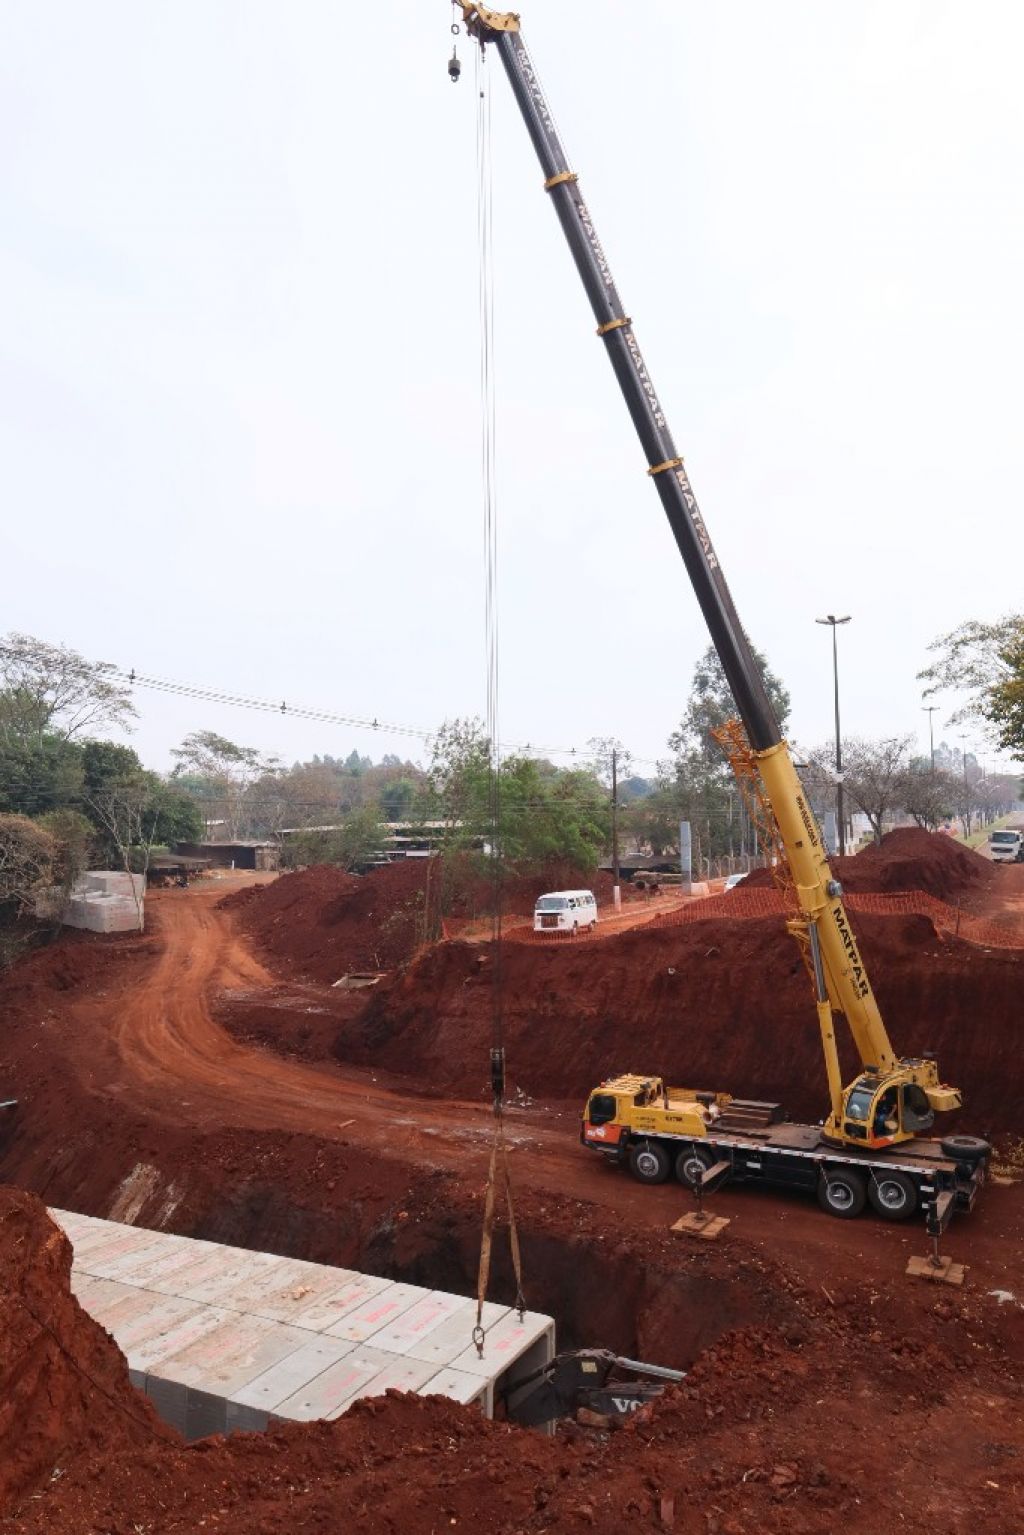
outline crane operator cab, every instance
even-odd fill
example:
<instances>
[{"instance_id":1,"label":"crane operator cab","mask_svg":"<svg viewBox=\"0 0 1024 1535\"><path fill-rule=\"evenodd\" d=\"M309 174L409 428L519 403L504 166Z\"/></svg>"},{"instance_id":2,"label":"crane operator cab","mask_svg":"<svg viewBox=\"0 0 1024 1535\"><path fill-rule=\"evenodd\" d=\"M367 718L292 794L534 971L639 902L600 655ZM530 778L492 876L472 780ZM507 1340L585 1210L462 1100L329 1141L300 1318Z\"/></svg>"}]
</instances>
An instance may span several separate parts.
<instances>
[{"instance_id":1,"label":"crane operator cab","mask_svg":"<svg viewBox=\"0 0 1024 1535\"><path fill-rule=\"evenodd\" d=\"M846 1091L844 1108L843 1139L875 1147L882 1147L898 1143L930 1129L934 1122L934 1113L924 1088L913 1082L907 1082L902 1074L882 1076L864 1072Z\"/></svg>"}]
</instances>

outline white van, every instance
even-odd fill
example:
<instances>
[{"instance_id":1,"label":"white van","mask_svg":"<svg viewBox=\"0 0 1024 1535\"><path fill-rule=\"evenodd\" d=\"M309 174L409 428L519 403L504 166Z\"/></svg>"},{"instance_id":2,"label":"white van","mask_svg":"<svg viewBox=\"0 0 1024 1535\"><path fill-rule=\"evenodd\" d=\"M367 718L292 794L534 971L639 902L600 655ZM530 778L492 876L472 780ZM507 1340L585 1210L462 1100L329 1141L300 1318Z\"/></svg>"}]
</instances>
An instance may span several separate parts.
<instances>
[{"instance_id":1,"label":"white van","mask_svg":"<svg viewBox=\"0 0 1024 1535\"><path fill-rule=\"evenodd\" d=\"M989 838L989 849L992 860L996 862L1024 862L1024 834L1018 829L999 829L991 832Z\"/></svg>"},{"instance_id":2,"label":"white van","mask_svg":"<svg viewBox=\"0 0 1024 1535\"><path fill-rule=\"evenodd\" d=\"M536 901L534 917L534 931L563 931L594 930L598 919L597 904L593 893L587 889L546 893Z\"/></svg>"}]
</instances>

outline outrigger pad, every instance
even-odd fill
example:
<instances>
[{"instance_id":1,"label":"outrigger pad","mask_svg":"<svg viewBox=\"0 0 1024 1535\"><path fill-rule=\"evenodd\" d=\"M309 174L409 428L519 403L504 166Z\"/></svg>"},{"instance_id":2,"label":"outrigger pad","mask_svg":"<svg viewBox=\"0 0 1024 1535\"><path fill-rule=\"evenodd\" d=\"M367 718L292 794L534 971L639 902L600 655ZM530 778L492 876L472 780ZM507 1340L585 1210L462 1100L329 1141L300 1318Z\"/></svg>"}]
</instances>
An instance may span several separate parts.
<instances>
[{"instance_id":1,"label":"outrigger pad","mask_svg":"<svg viewBox=\"0 0 1024 1535\"><path fill-rule=\"evenodd\" d=\"M912 1256L908 1261L906 1272L907 1276L924 1278L932 1281L960 1286L964 1283L965 1269L964 1264L954 1263L949 1257L942 1257L937 1262L930 1257Z\"/></svg>"},{"instance_id":2,"label":"outrigger pad","mask_svg":"<svg viewBox=\"0 0 1024 1535\"><path fill-rule=\"evenodd\" d=\"M708 1240L716 1240L730 1222L730 1218L712 1215L706 1212L702 1213L693 1211L683 1216L673 1223L670 1229L676 1233Z\"/></svg>"}]
</instances>

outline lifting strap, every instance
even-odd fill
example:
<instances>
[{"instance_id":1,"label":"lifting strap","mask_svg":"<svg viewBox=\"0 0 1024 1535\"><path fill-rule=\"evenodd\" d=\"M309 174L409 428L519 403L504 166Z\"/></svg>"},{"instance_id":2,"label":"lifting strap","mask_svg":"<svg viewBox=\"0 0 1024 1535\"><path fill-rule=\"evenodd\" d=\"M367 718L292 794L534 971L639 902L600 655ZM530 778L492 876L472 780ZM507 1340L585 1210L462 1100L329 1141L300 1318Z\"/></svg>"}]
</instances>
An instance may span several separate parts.
<instances>
[{"instance_id":1,"label":"lifting strap","mask_svg":"<svg viewBox=\"0 0 1024 1535\"><path fill-rule=\"evenodd\" d=\"M516 1306L521 1320L525 1310L518 1231L516 1225L503 1115L505 1084L505 1056L503 1040L502 887L503 854L501 832L499 721L498 716L498 543L495 456L496 421L493 370L494 327L491 198L490 95L485 75L484 49L476 50L477 120L477 194L481 373L480 377L485 576L485 616L487 667L487 729L489 741L488 803L490 827L492 887L491 945L492 950L491 993L492 1015L490 1061L494 1128L486 1190L478 1275L476 1324L472 1336L479 1355L483 1356L485 1337L483 1310L490 1278L497 1193L500 1180L508 1213L511 1254L516 1282Z\"/></svg>"}]
</instances>

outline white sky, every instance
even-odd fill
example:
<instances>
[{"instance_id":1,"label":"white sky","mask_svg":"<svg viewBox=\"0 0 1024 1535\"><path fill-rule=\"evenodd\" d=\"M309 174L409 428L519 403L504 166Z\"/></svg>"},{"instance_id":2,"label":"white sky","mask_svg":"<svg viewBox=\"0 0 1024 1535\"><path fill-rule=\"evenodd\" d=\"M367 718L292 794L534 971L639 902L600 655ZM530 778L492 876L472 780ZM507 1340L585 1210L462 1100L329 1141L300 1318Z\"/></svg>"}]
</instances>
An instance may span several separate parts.
<instances>
[{"instance_id":1,"label":"white sky","mask_svg":"<svg viewBox=\"0 0 1024 1535\"><path fill-rule=\"evenodd\" d=\"M0 467L5 512L3 628L17 628L151 674L427 727L484 708L482 525L479 484L473 66L464 38L462 84L447 82L450 10L440 2L157 4L5 0L0 9ZM1018 0L867 0L861 4L573 0L534 0L523 25L748 631L793 692L792 732L806 744L831 734L831 647L815 615L852 612L840 641L844 729L869 736L928 730L916 678L932 637L962 620L1020 609L1024 535L1017 482L1024 346L1024 101L1020 89L1024 12ZM497 59L493 57L503 739L571 745L614 732L644 759L663 755L706 635ZM318 751L409 752L405 741L141 694L137 749L156 767L188 730L210 728L294 760Z\"/></svg>"}]
</instances>

